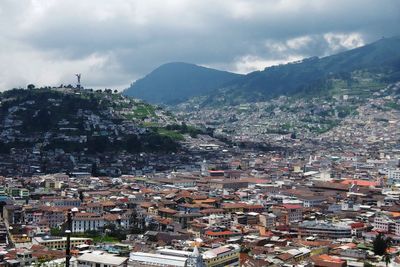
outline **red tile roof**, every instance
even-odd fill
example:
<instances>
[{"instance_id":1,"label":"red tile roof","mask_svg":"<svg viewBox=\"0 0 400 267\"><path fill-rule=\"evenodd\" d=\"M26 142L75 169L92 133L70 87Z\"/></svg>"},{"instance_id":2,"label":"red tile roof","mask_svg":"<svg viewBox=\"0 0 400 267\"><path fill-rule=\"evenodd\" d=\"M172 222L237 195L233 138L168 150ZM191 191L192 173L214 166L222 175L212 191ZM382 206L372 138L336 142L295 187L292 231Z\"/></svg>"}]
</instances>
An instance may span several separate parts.
<instances>
[{"instance_id":1,"label":"red tile roof","mask_svg":"<svg viewBox=\"0 0 400 267\"><path fill-rule=\"evenodd\" d=\"M207 231L206 230L205 235L212 236L219 236L232 235L236 235L236 233L231 231L225 231L217 232L211 231Z\"/></svg>"},{"instance_id":2,"label":"red tile roof","mask_svg":"<svg viewBox=\"0 0 400 267\"><path fill-rule=\"evenodd\" d=\"M349 179L341 182L341 184L350 185L348 184L353 184L364 187L376 186L379 184L376 182L363 180Z\"/></svg>"}]
</instances>

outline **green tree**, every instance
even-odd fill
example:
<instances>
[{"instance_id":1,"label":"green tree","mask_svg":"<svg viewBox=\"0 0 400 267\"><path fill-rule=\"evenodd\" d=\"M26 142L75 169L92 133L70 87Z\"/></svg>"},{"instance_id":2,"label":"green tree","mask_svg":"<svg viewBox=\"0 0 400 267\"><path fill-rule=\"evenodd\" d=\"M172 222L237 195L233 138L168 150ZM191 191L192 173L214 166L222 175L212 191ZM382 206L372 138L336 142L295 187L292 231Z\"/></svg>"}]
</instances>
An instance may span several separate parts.
<instances>
[{"instance_id":1,"label":"green tree","mask_svg":"<svg viewBox=\"0 0 400 267\"><path fill-rule=\"evenodd\" d=\"M48 257L42 256L38 258L38 261L35 266L39 267L44 266L44 264L48 262L49 260L46 258Z\"/></svg>"},{"instance_id":2,"label":"green tree","mask_svg":"<svg viewBox=\"0 0 400 267\"><path fill-rule=\"evenodd\" d=\"M28 84L27 87L27 89L31 90L35 88L35 85L33 84Z\"/></svg>"},{"instance_id":3,"label":"green tree","mask_svg":"<svg viewBox=\"0 0 400 267\"><path fill-rule=\"evenodd\" d=\"M79 198L82 203L84 200L84 193L81 189L81 191L79 191Z\"/></svg>"},{"instance_id":4,"label":"green tree","mask_svg":"<svg viewBox=\"0 0 400 267\"><path fill-rule=\"evenodd\" d=\"M389 238L387 238L381 233L379 233L376 237L373 242L373 250L375 255L380 255L380 256L384 255L389 247L391 242Z\"/></svg>"},{"instance_id":5,"label":"green tree","mask_svg":"<svg viewBox=\"0 0 400 267\"><path fill-rule=\"evenodd\" d=\"M53 227L55 228L51 228L50 231L51 235L54 236L61 236L61 228L59 227Z\"/></svg>"},{"instance_id":6,"label":"green tree","mask_svg":"<svg viewBox=\"0 0 400 267\"><path fill-rule=\"evenodd\" d=\"M385 253L382 258L383 262L384 261L386 265L386 267L388 267L388 266L391 261L391 255L387 253Z\"/></svg>"},{"instance_id":7,"label":"green tree","mask_svg":"<svg viewBox=\"0 0 400 267\"><path fill-rule=\"evenodd\" d=\"M141 145L142 145L140 140L139 139L137 135L128 135L126 139L126 143L125 147L126 149L129 153L133 153L140 152L142 149Z\"/></svg>"},{"instance_id":8,"label":"green tree","mask_svg":"<svg viewBox=\"0 0 400 267\"><path fill-rule=\"evenodd\" d=\"M93 163L92 166L91 170L91 174L93 177L97 177L98 175L98 170L97 163Z\"/></svg>"}]
</instances>

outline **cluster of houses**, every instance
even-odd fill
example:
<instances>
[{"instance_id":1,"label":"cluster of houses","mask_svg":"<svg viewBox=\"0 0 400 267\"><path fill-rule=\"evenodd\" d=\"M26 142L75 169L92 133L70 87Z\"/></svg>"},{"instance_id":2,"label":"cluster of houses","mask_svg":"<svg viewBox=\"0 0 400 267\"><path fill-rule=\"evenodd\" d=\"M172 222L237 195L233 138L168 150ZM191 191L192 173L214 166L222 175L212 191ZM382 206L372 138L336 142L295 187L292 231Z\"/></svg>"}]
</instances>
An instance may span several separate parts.
<instances>
[{"instance_id":1,"label":"cluster of houses","mask_svg":"<svg viewBox=\"0 0 400 267\"><path fill-rule=\"evenodd\" d=\"M2 209L3 231L3 248L1 252L5 266L29 266L43 260L47 264L65 264L67 217L71 215L71 262L77 266L221 266L231 265L254 266L358 266L366 261L376 265L384 259L379 255L375 255L372 243L379 234L391 238L391 245L387 252L393 265L398 263L400 232L400 191L398 187L399 160L394 155L377 160L369 160L365 157L348 154L337 157L316 155L308 158L289 161L283 156L251 153L245 156L234 157L225 162L200 161L198 171L161 172L145 176L124 175L117 177L106 176L94 177L86 173L72 175L54 174L15 178L1 177L0 182L0 205ZM43 251L52 256L47 258L42 255ZM218 170L223 165L228 168Z\"/></svg>"}]
</instances>

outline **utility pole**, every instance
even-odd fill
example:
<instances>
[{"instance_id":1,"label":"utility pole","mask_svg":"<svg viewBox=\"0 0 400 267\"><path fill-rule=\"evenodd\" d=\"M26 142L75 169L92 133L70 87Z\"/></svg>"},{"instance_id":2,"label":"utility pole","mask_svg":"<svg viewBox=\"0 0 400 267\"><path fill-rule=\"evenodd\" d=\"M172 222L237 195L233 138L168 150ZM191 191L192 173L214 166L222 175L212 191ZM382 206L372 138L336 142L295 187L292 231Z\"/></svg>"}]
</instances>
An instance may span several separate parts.
<instances>
[{"instance_id":1,"label":"utility pole","mask_svg":"<svg viewBox=\"0 0 400 267\"><path fill-rule=\"evenodd\" d=\"M66 267L70 267L71 251L71 242L70 242L72 226L72 213L71 208L68 212L67 217L67 228L65 232L67 236L66 249Z\"/></svg>"}]
</instances>

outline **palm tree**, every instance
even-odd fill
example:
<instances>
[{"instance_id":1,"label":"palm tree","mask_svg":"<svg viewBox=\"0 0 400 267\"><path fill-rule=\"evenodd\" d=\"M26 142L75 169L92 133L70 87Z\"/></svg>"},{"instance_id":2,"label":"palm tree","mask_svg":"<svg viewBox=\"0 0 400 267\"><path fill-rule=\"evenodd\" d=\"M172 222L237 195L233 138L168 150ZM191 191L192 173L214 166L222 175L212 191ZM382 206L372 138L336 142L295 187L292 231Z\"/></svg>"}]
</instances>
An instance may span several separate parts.
<instances>
[{"instance_id":1,"label":"palm tree","mask_svg":"<svg viewBox=\"0 0 400 267\"><path fill-rule=\"evenodd\" d=\"M386 265L386 267L388 267L388 266L391 261L391 255L389 253L385 253L382 258L383 262L384 261Z\"/></svg>"},{"instance_id":2,"label":"palm tree","mask_svg":"<svg viewBox=\"0 0 400 267\"><path fill-rule=\"evenodd\" d=\"M382 233L379 233L376 237L373 242L373 250L375 255L384 255L391 244L391 242L390 238L385 237Z\"/></svg>"}]
</instances>

